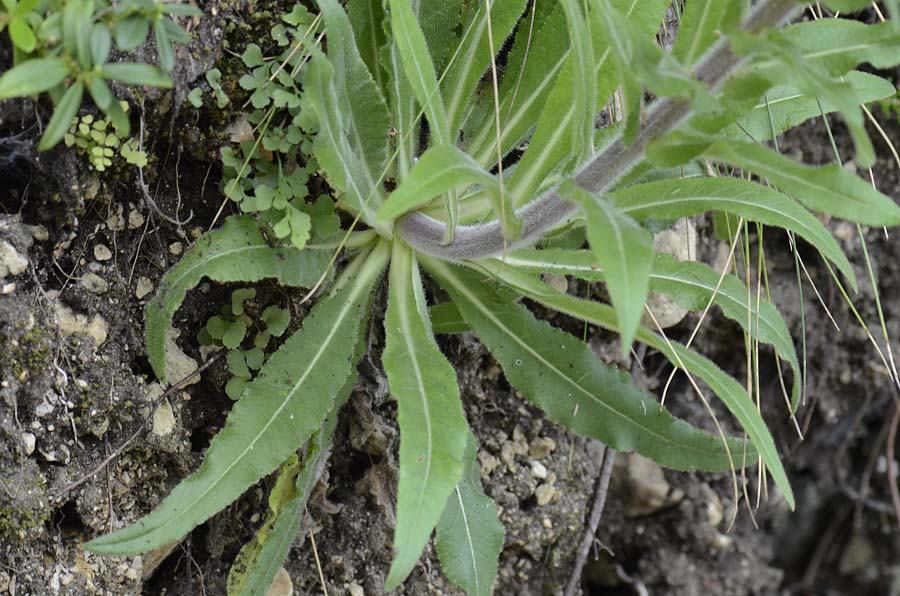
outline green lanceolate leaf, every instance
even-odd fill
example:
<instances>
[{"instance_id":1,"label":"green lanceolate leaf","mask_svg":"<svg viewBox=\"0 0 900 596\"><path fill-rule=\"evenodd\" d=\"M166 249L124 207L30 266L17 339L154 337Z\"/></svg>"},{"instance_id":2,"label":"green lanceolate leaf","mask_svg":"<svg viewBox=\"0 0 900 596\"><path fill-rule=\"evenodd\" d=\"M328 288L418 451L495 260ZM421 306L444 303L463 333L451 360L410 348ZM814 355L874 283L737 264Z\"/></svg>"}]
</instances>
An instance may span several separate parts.
<instances>
[{"instance_id":1,"label":"green lanceolate leaf","mask_svg":"<svg viewBox=\"0 0 900 596\"><path fill-rule=\"evenodd\" d=\"M152 66L147 64L137 63L109 63L102 66L102 74L105 78L119 81L131 85L142 85L167 88L172 87L172 82L168 74L158 68Z\"/></svg>"},{"instance_id":2,"label":"green lanceolate leaf","mask_svg":"<svg viewBox=\"0 0 900 596\"><path fill-rule=\"evenodd\" d=\"M517 30L513 45L507 60L507 66L499 87L501 126L501 149L504 156L524 138L537 119L558 74L568 55L568 37L565 24L565 16L559 3L538 2L532 4L531 13L526 14ZM467 150L484 166L489 167L497 160L495 116L492 93L485 93L474 100L480 105L472 110L472 116L480 115L477 122L470 123L473 131Z\"/></svg>"},{"instance_id":3,"label":"green lanceolate leaf","mask_svg":"<svg viewBox=\"0 0 900 596\"><path fill-rule=\"evenodd\" d=\"M479 2L477 11L470 22L464 24L465 28L462 38L459 43L456 58L450 66L444 83L442 87L446 101L449 131L453 135L460 128L464 114L479 80L490 66L491 56L491 35L493 40L493 50L495 54L500 52L504 42L513 30L527 3L523 0L491 0L487 2ZM490 7L490 37L487 8Z\"/></svg>"},{"instance_id":4,"label":"green lanceolate leaf","mask_svg":"<svg viewBox=\"0 0 900 596\"><path fill-rule=\"evenodd\" d=\"M381 51L386 42L385 32L382 23L384 16L380 0L352 0L346 4L347 15L352 26L356 38L360 56L365 63L379 89L384 92L386 85L385 74L380 61Z\"/></svg>"},{"instance_id":5,"label":"green lanceolate leaf","mask_svg":"<svg viewBox=\"0 0 900 596\"><path fill-rule=\"evenodd\" d=\"M300 330L293 335L271 356L231 411L225 426L212 441L200 469L179 484L155 510L134 524L116 532L95 539L85 545L85 549L104 554L122 554L144 552L178 539L230 503L260 478L269 473L321 428L326 415L333 411L338 395L353 370L353 356L361 323L365 319L369 296L387 261L389 248L382 242L367 256L356 277L331 296L320 301L305 319Z\"/></svg>"},{"instance_id":6,"label":"green lanceolate leaf","mask_svg":"<svg viewBox=\"0 0 900 596\"><path fill-rule=\"evenodd\" d=\"M624 212L639 220L650 217L654 218L673 219L714 210L726 211L749 220L790 230L817 248L824 257L832 261L847 278L855 290L856 279L851 265L835 240L819 221L801 206L784 194L752 182L729 178L706 178L702 179L673 179L634 185L608 194L609 200Z\"/></svg>"},{"instance_id":7,"label":"green lanceolate leaf","mask_svg":"<svg viewBox=\"0 0 900 596\"><path fill-rule=\"evenodd\" d=\"M398 489L395 540L395 555L385 588L390 591L404 581L417 562L444 508L446 501L461 477L468 427L463 411L454 369L439 350L432 334L417 265L411 250L397 240L394 244L389 281L390 294L385 323L385 349L382 359L392 395L397 399L401 439L400 450L400 475Z\"/></svg>"},{"instance_id":8,"label":"green lanceolate leaf","mask_svg":"<svg viewBox=\"0 0 900 596\"><path fill-rule=\"evenodd\" d=\"M798 47L803 58L810 63L824 66L829 73L836 76L845 74L859 64L868 63L879 69L886 69L900 63L900 35L889 22L871 26L855 20L829 18L796 24L785 28L782 32L786 39ZM771 61L758 65L762 71L771 66Z\"/></svg>"},{"instance_id":9,"label":"green lanceolate leaf","mask_svg":"<svg viewBox=\"0 0 900 596\"><path fill-rule=\"evenodd\" d=\"M9 32L10 38L16 48L27 54L33 51L36 47L37 39L30 25L22 18L18 16L14 16L9 22Z\"/></svg>"},{"instance_id":10,"label":"green lanceolate leaf","mask_svg":"<svg viewBox=\"0 0 900 596\"><path fill-rule=\"evenodd\" d=\"M554 86L542 109L532 137L509 184L509 194L518 206L531 199L537 190L552 181L552 174L557 172L563 163L573 164L567 157L573 149L568 144L569 139L566 135L581 121L574 105L580 104L571 97L574 73L569 65L573 59L570 52L569 58L554 82ZM597 90L594 99L594 106L605 104L622 81L616 76L614 56L602 25L603 12L592 9L589 15ZM655 35L669 3L662 0L615 0L612 4L649 39Z\"/></svg>"},{"instance_id":11,"label":"green lanceolate leaf","mask_svg":"<svg viewBox=\"0 0 900 596\"><path fill-rule=\"evenodd\" d=\"M508 381L528 399L545 411L550 419L581 435L598 439L614 449L622 451L635 451L673 469L727 470L732 463L720 439L675 418L649 395L638 389L623 372L600 361L583 342L535 317L522 305L503 301L475 274L423 256L421 260L428 271L450 295L473 330L502 366ZM741 441L729 440L730 452L739 453Z\"/></svg>"},{"instance_id":12,"label":"green lanceolate leaf","mask_svg":"<svg viewBox=\"0 0 900 596\"><path fill-rule=\"evenodd\" d=\"M518 222L511 207L511 201L505 201L501 206L499 181L472 158L453 145L437 145L426 151L410 172L409 176L388 198L377 214L378 221L391 221L408 212L422 206L438 196L472 184L479 184L491 199L495 212L503 224L508 238L514 237L518 232Z\"/></svg>"},{"instance_id":13,"label":"green lanceolate leaf","mask_svg":"<svg viewBox=\"0 0 900 596\"><path fill-rule=\"evenodd\" d=\"M763 99L756 103L749 112L743 115L737 124L729 126L716 135L738 141L763 142L772 139L773 133L777 135L812 118L820 116L822 112L831 113L839 108L826 98L819 98L805 93L793 82L788 81L769 90ZM853 89L859 101L865 104L892 96L896 91L890 82L880 77L857 71L851 71L842 77Z\"/></svg>"},{"instance_id":14,"label":"green lanceolate leaf","mask_svg":"<svg viewBox=\"0 0 900 596\"><path fill-rule=\"evenodd\" d=\"M448 301L440 304L434 305L429 308L429 315L431 322L434 335L445 334L465 333L471 330L463 318L457 306L452 302Z\"/></svg>"},{"instance_id":15,"label":"green lanceolate leaf","mask_svg":"<svg viewBox=\"0 0 900 596\"><path fill-rule=\"evenodd\" d=\"M673 55L686 65L694 64L699 58L717 39L723 19L728 11L731 0L695 0L686 4L681 18Z\"/></svg>"},{"instance_id":16,"label":"green lanceolate leaf","mask_svg":"<svg viewBox=\"0 0 900 596\"><path fill-rule=\"evenodd\" d=\"M460 40L462 27L461 20L465 9L471 10L471 4L464 0L421 0L417 3L418 7L417 15L437 72L442 72L446 65L447 61Z\"/></svg>"},{"instance_id":17,"label":"green lanceolate leaf","mask_svg":"<svg viewBox=\"0 0 900 596\"><path fill-rule=\"evenodd\" d=\"M371 226L374 222L374 209L383 201L380 179L387 160L390 120L386 104L356 45L353 31L346 14L336 0L318 0L327 30L328 54L327 59L317 50L310 48L313 56L304 79L305 90L318 117L319 129L314 146L315 154L331 185L344 192L340 200L357 212L362 213L363 220Z\"/></svg>"},{"instance_id":18,"label":"green lanceolate leaf","mask_svg":"<svg viewBox=\"0 0 900 596\"><path fill-rule=\"evenodd\" d=\"M587 234L593 253L606 272L605 280L612 302L615 307L621 331L621 347L623 355L627 355L631 347L635 331L640 324L649 287L649 278L654 255L652 235L628 216L624 214L602 197L595 197L570 181L562 185L559 190L560 196L579 203L586 219Z\"/></svg>"},{"instance_id":19,"label":"green lanceolate leaf","mask_svg":"<svg viewBox=\"0 0 900 596\"><path fill-rule=\"evenodd\" d=\"M753 173L767 180L776 187L790 194L810 209L867 225L885 225L892 226L900 224L900 207L890 198L876 190L872 185L835 164L819 167L809 167L755 143L735 143L717 142L706 150L705 154L711 158L740 168Z\"/></svg>"},{"instance_id":20,"label":"green lanceolate leaf","mask_svg":"<svg viewBox=\"0 0 900 596\"><path fill-rule=\"evenodd\" d=\"M293 455L282 466L269 498L269 516L251 541L242 548L231 567L227 582L227 596L266 596L278 570L282 565L297 535L307 502L322 472L330 451L338 410L355 385L357 376L352 372L344 387L338 394L334 410L327 415L321 429L315 432L308 442L302 461Z\"/></svg>"},{"instance_id":21,"label":"green lanceolate leaf","mask_svg":"<svg viewBox=\"0 0 900 596\"><path fill-rule=\"evenodd\" d=\"M391 32L382 59L385 68L388 73L388 84L387 94L390 107L391 125L396 132L393 138L396 144L397 158L393 163L395 180L400 184L406 179L418 153L419 143L419 120L415 94L405 73L398 45L393 42L393 32ZM384 27L389 27L387 20Z\"/></svg>"},{"instance_id":22,"label":"green lanceolate leaf","mask_svg":"<svg viewBox=\"0 0 900 596\"><path fill-rule=\"evenodd\" d=\"M204 276L219 282L249 282L269 278L277 279L281 284L296 287L311 287L318 279L325 267L330 256L330 251L299 250L294 248L274 248L269 246L253 219L246 216L234 216L226 220L222 228L206 234L187 250L182 260L168 271L160 283L156 294L147 305L146 318L146 341L148 357L155 373L161 380L176 382L180 379L168 379L166 372L166 332L172 328L172 319L189 289L195 287Z\"/></svg>"},{"instance_id":23,"label":"green lanceolate leaf","mask_svg":"<svg viewBox=\"0 0 900 596\"><path fill-rule=\"evenodd\" d=\"M445 144L452 143L447 113L443 98L439 92L436 72L429 53L425 39L409 0L390 0L391 28L394 42L399 50L406 75L428 120L430 133L436 143Z\"/></svg>"},{"instance_id":24,"label":"green lanceolate leaf","mask_svg":"<svg viewBox=\"0 0 900 596\"><path fill-rule=\"evenodd\" d=\"M568 171L584 151L591 151L590 138L585 136L593 129L597 96L592 90L596 84L596 70L592 71L592 66L596 66L591 43L591 30L578 2L574 0L566 0L562 5L572 46L537 121L534 133L509 183L509 194L518 206L530 198L551 175Z\"/></svg>"},{"instance_id":25,"label":"green lanceolate leaf","mask_svg":"<svg viewBox=\"0 0 900 596\"><path fill-rule=\"evenodd\" d=\"M777 355L788 362L794 373L791 401L794 408L799 399L801 376L799 362L793 341L786 324L775 306L765 299L756 300L749 292L743 282L733 275L722 276L703 263L681 261L662 253L656 255L650 275L650 290L664 294L686 309L697 311L705 309L711 299L724 315L738 324L753 338L775 348ZM477 261L494 276L506 266L535 274L546 273L571 276L593 282L604 281L605 273L594 254L583 250L544 249L527 249L510 253L501 261ZM459 317L447 306L442 305L442 312L432 314L437 331L439 320L441 332L458 333L467 330L459 326Z\"/></svg>"},{"instance_id":26,"label":"green lanceolate leaf","mask_svg":"<svg viewBox=\"0 0 900 596\"><path fill-rule=\"evenodd\" d=\"M81 105L85 84L80 80L76 80L67 90L57 105L40 141L38 148L41 151L47 150L53 147L61 141L67 132Z\"/></svg>"},{"instance_id":27,"label":"green lanceolate leaf","mask_svg":"<svg viewBox=\"0 0 900 596\"><path fill-rule=\"evenodd\" d=\"M58 58L42 58L28 60L9 70L0 77L0 100L4 99L34 95L49 90L65 80L71 69L68 63Z\"/></svg>"},{"instance_id":28,"label":"green lanceolate leaf","mask_svg":"<svg viewBox=\"0 0 900 596\"><path fill-rule=\"evenodd\" d=\"M169 32L165 26L163 20L156 20L153 27L154 31L154 39L156 44L158 61L161 67L167 71L171 71L175 65L175 59L174 50Z\"/></svg>"},{"instance_id":29,"label":"green lanceolate leaf","mask_svg":"<svg viewBox=\"0 0 900 596\"><path fill-rule=\"evenodd\" d=\"M675 365L702 379L722 401L741 424L781 490L790 507L794 508L794 497L788 480L769 430L746 391L737 381L719 369L715 364L696 353L645 329L639 328L636 339L660 351ZM611 330L616 331L616 316L612 308L606 305L577 298L560 292L548 285L529 276L520 274L510 267L500 272L512 281L512 285L527 296L552 309ZM736 447L736 441L729 441L729 454L735 467L740 467L744 448ZM648 456L665 465L669 465L650 455ZM756 458L748 455L746 461L751 461ZM465 307L461 305L462 313L466 315Z\"/></svg>"},{"instance_id":30,"label":"green lanceolate leaf","mask_svg":"<svg viewBox=\"0 0 900 596\"><path fill-rule=\"evenodd\" d=\"M400 54L407 79L428 120L430 139L430 144L452 145L453 138L443 98L440 93L436 72L428 50L425 38L410 4L410 0L390 0L392 40ZM452 240L452 234L458 222L458 199L454 190L450 190L447 195L448 241Z\"/></svg>"},{"instance_id":31,"label":"green lanceolate leaf","mask_svg":"<svg viewBox=\"0 0 900 596\"><path fill-rule=\"evenodd\" d=\"M491 596L492 584L497 572L499 555L504 543L505 533L494 501L484 494L481 484L480 469L477 460L477 439L468 432L462 477L448 500L437 528L436 546L442 570L453 583L464 589L469 596Z\"/></svg>"}]
</instances>

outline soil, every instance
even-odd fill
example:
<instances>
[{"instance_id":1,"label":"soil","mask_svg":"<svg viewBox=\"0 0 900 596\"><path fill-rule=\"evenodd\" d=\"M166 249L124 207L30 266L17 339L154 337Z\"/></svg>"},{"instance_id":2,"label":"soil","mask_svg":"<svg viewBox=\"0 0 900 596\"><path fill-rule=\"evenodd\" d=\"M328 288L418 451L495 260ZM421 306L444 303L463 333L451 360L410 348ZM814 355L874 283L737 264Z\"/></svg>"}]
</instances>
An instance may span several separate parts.
<instances>
[{"instance_id":1,"label":"soil","mask_svg":"<svg viewBox=\"0 0 900 596\"><path fill-rule=\"evenodd\" d=\"M223 595L230 562L266 516L268 478L168 551L137 557L101 557L81 550L83 541L127 524L147 513L201 461L204 449L224 421L232 402L224 395L224 368L218 363L155 412L150 407L159 392L143 349L143 309L164 272L212 221L222 201L217 150L242 101L232 54L282 10L276 2L256 2L252 7L223 2L208 7L194 46L181 49L175 91L135 97L117 90L142 111L151 160L147 196L126 166L99 175L82 156L63 147L37 155L38 128L32 103L21 101L0 102L0 242L28 261L0 283L0 594ZM891 504L886 443L894 406L885 367L817 257L801 245L800 253L822 301L804 278L801 297L787 237L768 231L764 241L771 292L799 345L804 334L809 375L807 402L797 415L805 439L800 442L785 409L771 352L761 356L762 408L777 440L798 499L793 513L771 484L759 508L742 505L729 531L733 499L728 475L670 472L635 455L618 454L606 508L582 582L585 595L668 594L900 594L900 534ZM500 509L507 536L494 593L516 595L559 594L569 579L600 469L602 447L551 424L508 386L498 365L472 336L441 337L443 351L457 368L467 415L479 439L483 485ZM395 413L378 360L383 339L378 322L372 322L369 354L360 366L360 381L341 416L331 458L285 566L297 594L322 594L319 566L329 594L379 595L390 563L398 439ZM900 243L880 229L864 229L890 337L900 337ZM740 329L714 312L703 324L694 344L739 379L746 375ZM191 294L175 319L187 358L202 360L193 336L233 289L204 284ZM875 301L855 226L827 220L854 263L861 290L852 299L883 350ZM636 362L621 360L612 337L590 329L587 340L601 358L633 370L637 384L659 392L671 368L652 351ZM804 125L780 141L785 152L808 163L828 163L834 156L820 121ZM223 111L207 105L200 112L181 104L190 87L207 86L201 74L218 62L233 103ZM442 576L432 546L398 594L462 594ZM677 378L666 400L673 413L710 428L708 417L687 384ZM900 176L887 148L872 131L880 157L872 173L880 190L900 200ZM723 255L710 220L698 219L700 259L712 262ZM304 314L295 294L261 283L258 303L291 305L296 320ZM691 314L668 334L686 341L699 317ZM890 138L900 140L900 121L875 112ZM838 144L847 159L852 145L840 124L832 120ZM583 327L535 308L538 313L580 336ZM97 466L134 435L127 448L102 469ZM755 505L757 486L754 470L748 489ZM36 113L46 122L48 107L41 103ZM716 408L728 430L735 430L720 408ZM586 291L570 280L570 291Z\"/></svg>"}]
</instances>

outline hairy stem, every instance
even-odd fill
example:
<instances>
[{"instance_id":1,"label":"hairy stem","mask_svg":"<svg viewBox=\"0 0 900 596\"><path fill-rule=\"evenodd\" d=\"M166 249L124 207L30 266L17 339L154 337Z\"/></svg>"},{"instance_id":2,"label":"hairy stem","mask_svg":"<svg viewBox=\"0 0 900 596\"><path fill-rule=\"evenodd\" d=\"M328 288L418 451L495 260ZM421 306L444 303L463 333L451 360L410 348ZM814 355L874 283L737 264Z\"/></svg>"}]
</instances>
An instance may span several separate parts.
<instances>
[{"instance_id":1,"label":"hairy stem","mask_svg":"<svg viewBox=\"0 0 900 596\"><path fill-rule=\"evenodd\" d=\"M521 235L510 245L505 243L500 222L494 221L485 224L456 227L452 242L445 244L447 224L419 212L408 215L399 222L397 230L406 242L419 251L447 260L466 260L498 255L507 249L527 246L564 221L577 210L577 205L562 199L552 189L516 211L516 215L522 222ZM626 144L621 136L578 168L573 178L576 183L594 193L604 193L641 161L650 143L676 129L691 113L689 102L679 98L668 98L657 101L651 106L645 123L633 144ZM697 67L697 77L713 90L720 86L745 60L733 53L727 40L723 39L716 43ZM796 0L764 0L755 7L742 26L745 31L753 32L782 23L790 17L798 6Z\"/></svg>"}]
</instances>

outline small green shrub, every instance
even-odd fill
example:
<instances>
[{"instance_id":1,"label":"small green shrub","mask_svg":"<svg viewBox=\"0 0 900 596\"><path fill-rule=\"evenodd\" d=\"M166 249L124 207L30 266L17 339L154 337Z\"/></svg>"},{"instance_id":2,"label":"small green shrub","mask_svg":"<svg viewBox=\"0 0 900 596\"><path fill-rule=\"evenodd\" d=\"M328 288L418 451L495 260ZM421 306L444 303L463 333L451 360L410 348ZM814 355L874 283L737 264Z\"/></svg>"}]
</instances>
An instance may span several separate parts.
<instances>
[{"instance_id":1,"label":"small green shrub","mask_svg":"<svg viewBox=\"0 0 900 596\"><path fill-rule=\"evenodd\" d=\"M14 56L15 66L0 76L0 99L34 96L47 92L56 107L40 141L39 149L48 150L63 140L78 112L85 91L113 124L121 137L130 135L130 120L106 84L107 79L138 86L172 87L168 72L175 66L173 43L187 43L189 34L172 19L177 16L199 16L201 12L191 5L144 0L125 0L113 3L108 0L2 0L7 12L0 14L0 29L7 24L15 49ZM147 39L152 26L159 63L164 70L146 64L123 62L107 63L114 42L120 52L131 52Z\"/></svg>"},{"instance_id":2,"label":"small green shrub","mask_svg":"<svg viewBox=\"0 0 900 596\"><path fill-rule=\"evenodd\" d=\"M748 390L706 358L641 323L648 291L661 292L692 311L714 303L754 341L770 346L789 369L786 416L799 405L803 376L791 335L777 309L736 277L653 253L650 231L703 212L725 213L718 221L777 227L811 246L855 288L855 275L846 255L810 210L870 225L900 225L900 207L840 166L813 168L793 161L764 145L782 132L825 112L841 112L857 145L857 165L868 166L875 157L858 106L895 93L888 81L853 69L865 62L882 69L900 63L900 36L894 22L873 26L835 18L783 26L800 7L790 0L688 2L673 52L663 52L654 39L670 1L592 0L467 2L451 0L437 10L423 2L417 15L408 0L319 1L320 19L298 8L271 32L279 47L273 57L251 44L242 57L252 72L240 80L255 109L256 139L222 151L225 193L242 212L201 238L167 274L147 309L146 340L149 360L160 379L166 380L165 336L184 297L204 276L221 283L273 279L285 286L324 290L301 325L244 386L223 430L213 439L201 468L181 483L153 512L131 526L90 541L85 548L108 555L142 552L178 539L233 501L263 476L279 469L268 519L231 569L229 594L264 594L287 553L314 480L328 452L337 412L351 392L373 318L372 297L387 270L383 364L397 408L401 439L393 561L385 589L397 588L412 571L433 532L445 574L472 595L490 594L504 535L496 508L481 488L474 435L468 428L455 371L440 350L434 333L472 331L500 363L509 383L557 424L621 451L636 451L676 470L734 471L744 461L763 465L791 508L795 499L773 439ZM708 387L734 416L748 440L711 433L677 418L619 369L600 360L585 342L533 316L524 299L620 334L623 355L639 340ZM541 272L604 283L612 305L568 295L541 280ZM337 206L354 218L340 227L327 196L312 204L307 182L317 172L333 187ZM618 89L625 121L597 130L597 115ZM699 175L698 161L755 174L741 178ZM449 301L429 305L422 273L444 291ZM215 330L224 344L228 334L241 317L234 307ZM336 250L350 257L333 281L327 276ZM512 36L502 74L495 69L499 48ZM327 53L314 42L323 26ZM567 242L540 242L566 234ZM647 90L658 98L644 106Z\"/></svg>"}]
</instances>

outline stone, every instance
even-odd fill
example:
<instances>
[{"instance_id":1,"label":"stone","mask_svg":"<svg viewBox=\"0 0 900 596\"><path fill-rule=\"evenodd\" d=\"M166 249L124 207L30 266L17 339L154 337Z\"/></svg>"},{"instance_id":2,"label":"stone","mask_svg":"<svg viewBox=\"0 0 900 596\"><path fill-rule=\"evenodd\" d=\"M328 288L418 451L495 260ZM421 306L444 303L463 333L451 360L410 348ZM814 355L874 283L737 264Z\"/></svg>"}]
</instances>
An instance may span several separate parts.
<instances>
[{"instance_id":1,"label":"stone","mask_svg":"<svg viewBox=\"0 0 900 596\"><path fill-rule=\"evenodd\" d=\"M532 441L529 448L529 456L535 459L541 459L547 456L556 449L556 442L551 438L539 437Z\"/></svg>"},{"instance_id":2,"label":"stone","mask_svg":"<svg viewBox=\"0 0 900 596\"><path fill-rule=\"evenodd\" d=\"M145 219L143 215L138 211L134 209L131 209L128 216L128 225L129 229L135 229L139 228L144 225Z\"/></svg>"},{"instance_id":3,"label":"stone","mask_svg":"<svg viewBox=\"0 0 900 596\"><path fill-rule=\"evenodd\" d=\"M44 225L38 224L39 225L28 226L34 240L41 241L45 241L49 239L49 232Z\"/></svg>"},{"instance_id":4,"label":"stone","mask_svg":"<svg viewBox=\"0 0 900 596\"><path fill-rule=\"evenodd\" d=\"M566 276L547 273L540 275L546 283L561 293L567 293L568 289L568 281Z\"/></svg>"},{"instance_id":5,"label":"stone","mask_svg":"<svg viewBox=\"0 0 900 596\"><path fill-rule=\"evenodd\" d=\"M347 585L347 589L349 596L365 596L365 592L362 586L354 582Z\"/></svg>"},{"instance_id":6,"label":"stone","mask_svg":"<svg viewBox=\"0 0 900 596\"><path fill-rule=\"evenodd\" d=\"M670 228L654 235L653 243L655 252L669 254L682 261L696 260L698 247L696 227L693 221L688 218L681 218ZM689 311L683 308L675 302L662 294L654 292L649 292L646 303L656 322L645 312L641 321L647 326L654 330L657 324L664 329L674 326L681 322Z\"/></svg>"},{"instance_id":7,"label":"stone","mask_svg":"<svg viewBox=\"0 0 900 596\"><path fill-rule=\"evenodd\" d=\"M10 274L14 276L21 274L27 269L28 261L26 257L18 252L14 246L5 240L0 240L0 277Z\"/></svg>"},{"instance_id":8,"label":"stone","mask_svg":"<svg viewBox=\"0 0 900 596\"><path fill-rule=\"evenodd\" d=\"M171 255L177 256L181 254L183 250L183 245L181 241L177 241L168 246L168 250Z\"/></svg>"},{"instance_id":9,"label":"stone","mask_svg":"<svg viewBox=\"0 0 900 596\"><path fill-rule=\"evenodd\" d=\"M556 498L559 494L559 491L551 484L545 483L538 486L535 490L535 495L538 506L543 506L548 504Z\"/></svg>"},{"instance_id":10,"label":"stone","mask_svg":"<svg viewBox=\"0 0 900 596\"><path fill-rule=\"evenodd\" d=\"M136 298L141 299L148 295L153 289L153 283L149 278L145 277L140 277L137 282L136 286L135 293Z\"/></svg>"},{"instance_id":11,"label":"stone","mask_svg":"<svg viewBox=\"0 0 900 596\"><path fill-rule=\"evenodd\" d=\"M292 596L294 592L292 580L286 569L282 566L278 571L273 581L266 594L266 596Z\"/></svg>"},{"instance_id":12,"label":"stone","mask_svg":"<svg viewBox=\"0 0 900 596\"><path fill-rule=\"evenodd\" d=\"M90 272L83 275L80 281L80 285L88 291L94 294L102 294L108 291L109 285L107 281L95 273Z\"/></svg>"},{"instance_id":13,"label":"stone","mask_svg":"<svg viewBox=\"0 0 900 596\"><path fill-rule=\"evenodd\" d=\"M546 467L540 462L534 459L531 463L531 469L533 476L539 479L546 479L548 475L548 471Z\"/></svg>"},{"instance_id":14,"label":"stone","mask_svg":"<svg viewBox=\"0 0 900 596\"><path fill-rule=\"evenodd\" d=\"M166 368L167 378L173 383L179 382L195 371L199 366L196 360L185 354L179 347L176 342L179 332L173 329L169 329L166 334L165 346ZM187 385L192 385L200 382L200 376L198 375L187 382Z\"/></svg>"},{"instance_id":15,"label":"stone","mask_svg":"<svg viewBox=\"0 0 900 596\"><path fill-rule=\"evenodd\" d=\"M668 498L670 487L660 466L651 460L634 453L628 453L621 458L624 462L625 472L624 476L630 493L630 499L626 507L626 516L631 517L637 517L654 513L658 511L669 503Z\"/></svg>"},{"instance_id":16,"label":"stone","mask_svg":"<svg viewBox=\"0 0 900 596\"><path fill-rule=\"evenodd\" d=\"M97 261L106 261L111 259L113 255L111 251L108 247L103 244L98 244L94 246L93 252L94 256Z\"/></svg>"},{"instance_id":17,"label":"stone","mask_svg":"<svg viewBox=\"0 0 900 596\"><path fill-rule=\"evenodd\" d=\"M90 318L84 314L76 313L65 305L57 301L54 306L57 324L61 334L65 336L82 335L92 338L98 348L106 341L109 330L108 324L102 316L97 314Z\"/></svg>"},{"instance_id":18,"label":"stone","mask_svg":"<svg viewBox=\"0 0 900 596\"><path fill-rule=\"evenodd\" d=\"M481 476L484 478L489 478L495 469L500 465L500 461L493 455L485 451L480 451L478 454L478 458L481 471Z\"/></svg>"},{"instance_id":19,"label":"stone","mask_svg":"<svg viewBox=\"0 0 900 596\"><path fill-rule=\"evenodd\" d=\"M36 438L34 434L29 432L24 432L21 436L22 441L24 449L26 455L30 455L34 453L36 444Z\"/></svg>"},{"instance_id":20,"label":"stone","mask_svg":"<svg viewBox=\"0 0 900 596\"><path fill-rule=\"evenodd\" d=\"M66 445L59 445L55 448L47 449L48 450L39 449L39 451L44 458L49 462L60 462L63 464L68 464L71 458L70 451Z\"/></svg>"},{"instance_id":21,"label":"stone","mask_svg":"<svg viewBox=\"0 0 900 596\"><path fill-rule=\"evenodd\" d=\"M723 552L730 550L733 544L733 537L717 532L716 532L710 540L710 544L717 550Z\"/></svg>"},{"instance_id":22,"label":"stone","mask_svg":"<svg viewBox=\"0 0 900 596\"><path fill-rule=\"evenodd\" d=\"M162 437L166 436L172 433L175 428L177 423L172 406L168 401L163 401L156 410L153 416L152 427L153 434Z\"/></svg>"}]
</instances>

